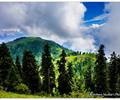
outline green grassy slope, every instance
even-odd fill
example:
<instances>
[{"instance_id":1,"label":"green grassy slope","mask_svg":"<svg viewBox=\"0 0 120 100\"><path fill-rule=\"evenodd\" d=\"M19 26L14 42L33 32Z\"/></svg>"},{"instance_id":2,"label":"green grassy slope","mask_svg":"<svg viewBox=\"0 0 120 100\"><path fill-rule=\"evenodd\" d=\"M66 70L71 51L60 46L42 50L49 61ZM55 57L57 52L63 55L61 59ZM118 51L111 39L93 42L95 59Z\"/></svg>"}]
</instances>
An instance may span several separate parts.
<instances>
[{"instance_id":1,"label":"green grassy slope","mask_svg":"<svg viewBox=\"0 0 120 100\"><path fill-rule=\"evenodd\" d=\"M11 92L7 92L2 90L0 90L0 98L100 98L102 97L94 96L88 95L90 94L85 92L83 93L75 93L75 92L70 95L56 96L40 95L41 96L37 95L33 95L19 94Z\"/></svg>"},{"instance_id":2,"label":"green grassy slope","mask_svg":"<svg viewBox=\"0 0 120 100\"><path fill-rule=\"evenodd\" d=\"M0 90L0 98L40 98L41 96L28 95L23 94L19 94L10 92L5 92L7 91Z\"/></svg>"}]
</instances>

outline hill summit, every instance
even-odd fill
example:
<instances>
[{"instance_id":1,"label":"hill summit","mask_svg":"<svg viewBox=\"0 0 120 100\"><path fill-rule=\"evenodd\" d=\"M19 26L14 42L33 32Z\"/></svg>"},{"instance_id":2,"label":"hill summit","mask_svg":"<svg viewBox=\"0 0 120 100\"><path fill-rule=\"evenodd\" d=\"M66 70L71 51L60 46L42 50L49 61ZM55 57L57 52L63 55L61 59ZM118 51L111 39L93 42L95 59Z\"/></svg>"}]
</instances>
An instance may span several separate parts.
<instances>
[{"instance_id":1,"label":"hill summit","mask_svg":"<svg viewBox=\"0 0 120 100\"><path fill-rule=\"evenodd\" d=\"M45 45L48 44L50 48L51 55L53 58L54 59L58 57L60 57L58 56L62 53L61 52L63 48L65 50L67 54L70 54L74 52L74 51L68 49L63 47L63 46L60 45L53 41L43 39L39 37L22 37L20 38L19 38L7 43L7 45L10 50L12 56L14 60L15 60L15 59L17 55L19 56L21 61L22 61L23 54L24 50L30 50L33 54L38 62L42 59L41 58L44 48Z\"/></svg>"}]
</instances>

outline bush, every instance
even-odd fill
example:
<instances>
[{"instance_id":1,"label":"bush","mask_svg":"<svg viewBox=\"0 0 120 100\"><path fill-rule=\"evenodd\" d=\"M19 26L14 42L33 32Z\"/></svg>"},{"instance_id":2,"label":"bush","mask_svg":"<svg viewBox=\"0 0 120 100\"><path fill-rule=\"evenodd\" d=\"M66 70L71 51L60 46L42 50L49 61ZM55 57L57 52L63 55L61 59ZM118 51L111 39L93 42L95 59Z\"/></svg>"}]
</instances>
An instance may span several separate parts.
<instances>
[{"instance_id":1,"label":"bush","mask_svg":"<svg viewBox=\"0 0 120 100\"><path fill-rule=\"evenodd\" d=\"M0 90L3 90L4 89L3 86L0 86Z\"/></svg>"},{"instance_id":2,"label":"bush","mask_svg":"<svg viewBox=\"0 0 120 100\"><path fill-rule=\"evenodd\" d=\"M15 91L16 93L25 94L30 94L31 92L28 87L28 86L22 83L21 83L16 86L15 87Z\"/></svg>"},{"instance_id":3,"label":"bush","mask_svg":"<svg viewBox=\"0 0 120 100\"><path fill-rule=\"evenodd\" d=\"M42 91L40 92L35 93L35 95L46 97L50 96L46 93L47 92Z\"/></svg>"}]
</instances>

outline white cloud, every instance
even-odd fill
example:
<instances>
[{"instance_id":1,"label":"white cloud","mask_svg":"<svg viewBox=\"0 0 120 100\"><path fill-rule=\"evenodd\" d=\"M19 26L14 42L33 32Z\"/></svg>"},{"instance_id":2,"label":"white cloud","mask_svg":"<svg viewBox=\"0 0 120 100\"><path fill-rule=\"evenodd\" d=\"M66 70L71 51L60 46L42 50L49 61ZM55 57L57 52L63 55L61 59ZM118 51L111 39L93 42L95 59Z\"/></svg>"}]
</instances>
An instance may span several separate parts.
<instances>
[{"instance_id":1,"label":"white cloud","mask_svg":"<svg viewBox=\"0 0 120 100\"><path fill-rule=\"evenodd\" d=\"M71 43L71 48L75 50L81 50L81 48L84 50L95 49L94 42L94 38L91 36L90 36L83 34L83 30L84 31L88 29L83 26L80 25L84 22L83 18L85 13L87 9L86 8L82 3L78 2L63 2L59 3L0 3L0 20L1 20L0 24L0 28L18 28L26 34L26 36L38 36L42 38L52 40L62 45L67 42Z\"/></svg>"},{"instance_id":2,"label":"white cloud","mask_svg":"<svg viewBox=\"0 0 120 100\"><path fill-rule=\"evenodd\" d=\"M89 27L94 29L102 27L104 24L93 24Z\"/></svg>"},{"instance_id":3,"label":"white cloud","mask_svg":"<svg viewBox=\"0 0 120 100\"><path fill-rule=\"evenodd\" d=\"M88 52L89 51L95 51L96 50L94 45L93 45L95 42L93 38L87 38L89 37L85 38L77 37L79 38L72 39L69 41L67 42L72 42L71 49L78 51L76 50L78 50L87 52L86 51Z\"/></svg>"},{"instance_id":4,"label":"white cloud","mask_svg":"<svg viewBox=\"0 0 120 100\"><path fill-rule=\"evenodd\" d=\"M17 27L24 24L24 23L26 19L26 11L25 13L26 8L25 5L21 4L14 3L16 4L8 3L0 3L0 28L8 28L13 27L11 28Z\"/></svg>"},{"instance_id":5,"label":"white cloud","mask_svg":"<svg viewBox=\"0 0 120 100\"><path fill-rule=\"evenodd\" d=\"M120 46L119 48L120 42L120 15L119 11L120 7L120 3L116 2L118 3L110 3L106 5L106 10L108 10L110 12L108 17L108 21L102 26L104 27L101 27L101 30L99 34L101 41L101 43L105 44L106 48L108 51L108 52L112 53L112 51L117 51L115 52L120 53Z\"/></svg>"}]
</instances>

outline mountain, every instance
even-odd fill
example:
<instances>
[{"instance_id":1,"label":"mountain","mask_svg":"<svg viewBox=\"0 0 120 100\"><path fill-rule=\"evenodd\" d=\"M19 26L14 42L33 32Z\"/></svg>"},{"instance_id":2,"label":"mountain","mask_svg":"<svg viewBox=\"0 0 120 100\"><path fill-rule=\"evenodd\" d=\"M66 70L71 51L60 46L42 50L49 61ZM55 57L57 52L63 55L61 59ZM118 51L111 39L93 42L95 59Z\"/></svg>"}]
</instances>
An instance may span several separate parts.
<instances>
[{"instance_id":1,"label":"mountain","mask_svg":"<svg viewBox=\"0 0 120 100\"><path fill-rule=\"evenodd\" d=\"M45 44L49 43L48 44L50 48L51 55L53 58L54 59L58 58L61 53L62 49L64 49L68 55L69 54L74 53L74 51L68 49L63 47L63 46L60 45L52 41L43 39L39 37L23 37L19 38L13 41L7 43L7 45L10 50L12 56L15 61L16 56L18 55L20 57L20 61L22 61L23 54L24 50L30 50L33 54L38 62L40 61L43 51Z\"/></svg>"}]
</instances>

